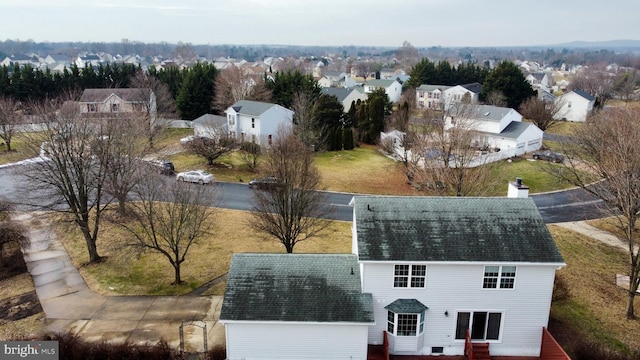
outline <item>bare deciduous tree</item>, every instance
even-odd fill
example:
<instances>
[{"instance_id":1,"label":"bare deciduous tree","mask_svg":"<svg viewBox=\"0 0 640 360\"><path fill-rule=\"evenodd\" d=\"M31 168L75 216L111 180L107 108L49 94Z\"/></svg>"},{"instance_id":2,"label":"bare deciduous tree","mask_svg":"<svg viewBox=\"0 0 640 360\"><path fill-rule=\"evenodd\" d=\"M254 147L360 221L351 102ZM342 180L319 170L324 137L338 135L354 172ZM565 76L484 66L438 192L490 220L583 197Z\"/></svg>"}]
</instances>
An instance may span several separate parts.
<instances>
[{"instance_id":1,"label":"bare deciduous tree","mask_svg":"<svg viewBox=\"0 0 640 360\"><path fill-rule=\"evenodd\" d=\"M11 143L14 136L18 131L18 126L24 122L24 117L19 111L19 104L13 98L1 96L0 99L0 139L3 140L7 147L7 151L12 151Z\"/></svg>"},{"instance_id":2,"label":"bare deciduous tree","mask_svg":"<svg viewBox=\"0 0 640 360\"><path fill-rule=\"evenodd\" d=\"M94 147L106 158L106 175L104 189L105 193L113 196L118 203L118 213L123 216L127 215L126 204L130 193L138 182L146 175L145 170L149 170L150 166L145 166L146 164L142 159L149 149L149 144L143 135L147 127L144 119L126 117L113 119L104 125L104 134Z\"/></svg>"},{"instance_id":3,"label":"bare deciduous tree","mask_svg":"<svg viewBox=\"0 0 640 360\"><path fill-rule=\"evenodd\" d=\"M488 94L486 100L486 104L500 107L504 107L507 106L507 101L506 97L502 92L498 91L492 91L492 92Z\"/></svg>"},{"instance_id":4,"label":"bare deciduous tree","mask_svg":"<svg viewBox=\"0 0 640 360\"><path fill-rule=\"evenodd\" d=\"M149 75L142 71L138 71L131 80L131 85L137 92L134 97L140 106L140 110L131 115L136 115L134 121L142 123L148 126L140 129L147 136L150 148L153 148L155 139L163 130L166 126L164 119L174 116L176 111L174 102L171 96L168 86L155 77Z\"/></svg>"},{"instance_id":5,"label":"bare deciduous tree","mask_svg":"<svg viewBox=\"0 0 640 360\"><path fill-rule=\"evenodd\" d=\"M278 179L279 183L263 191L258 189L254 194L254 203L252 217L249 225L254 229L278 240L285 248L288 253L292 253L296 244L314 237L329 224L324 219L330 210L325 203L325 195L318 191L320 180L319 174L314 164L313 154L304 144L301 140L291 133L280 130L264 160L263 167L263 172Z\"/></svg>"},{"instance_id":6,"label":"bare deciduous tree","mask_svg":"<svg viewBox=\"0 0 640 360\"><path fill-rule=\"evenodd\" d=\"M407 70L413 67L419 60L419 55L415 47L408 41L404 41L401 47L396 51L396 57L398 62L402 68Z\"/></svg>"},{"instance_id":7,"label":"bare deciduous tree","mask_svg":"<svg viewBox=\"0 0 640 360\"><path fill-rule=\"evenodd\" d=\"M520 106L519 111L523 117L529 120L539 128L544 131L545 131L559 123L560 121L556 119L563 105L562 101L545 101L535 96L528 99Z\"/></svg>"},{"instance_id":8,"label":"bare deciduous tree","mask_svg":"<svg viewBox=\"0 0 640 360\"><path fill-rule=\"evenodd\" d=\"M228 107L241 100L270 101L270 93L264 83L264 77L251 74L241 68L232 65L220 71L215 80L215 97L213 103L216 108L221 112L225 111Z\"/></svg>"},{"instance_id":9,"label":"bare deciduous tree","mask_svg":"<svg viewBox=\"0 0 640 360\"><path fill-rule=\"evenodd\" d=\"M291 110L294 112L294 118L295 124L294 132L302 141L307 147L316 146L320 143L321 131L319 128L314 115L316 104L312 96L306 92L302 91L298 91L293 95L292 106Z\"/></svg>"},{"instance_id":10,"label":"bare deciduous tree","mask_svg":"<svg viewBox=\"0 0 640 360\"><path fill-rule=\"evenodd\" d=\"M412 147L411 159L407 164L407 170L409 179L415 186L430 193L459 196L474 196L485 195L490 177L491 165L478 154L482 147L490 148L492 144L480 144L475 122L469 115L469 106L462 105L444 113L441 118L429 120L412 126L413 131L411 135Z\"/></svg>"},{"instance_id":11,"label":"bare deciduous tree","mask_svg":"<svg viewBox=\"0 0 640 360\"><path fill-rule=\"evenodd\" d=\"M86 242L90 262L98 262L101 258L96 249L102 214L109 201L104 198L110 147L101 143L107 137L113 136L109 132L108 121L93 119L81 115L79 108L74 102L50 101L43 104L33 107L32 112L40 118L44 128L41 132L32 133L28 143L39 151L40 142L46 154L46 161L35 162L26 175L33 183L25 197L36 196L41 201L48 201L43 206L48 209L68 213L79 228Z\"/></svg>"},{"instance_id":12,"label":"bare deciduous tree","mask_svg":"<svg viewBox=\"0 0 640 360\"><path fill-rule=\"evenodd\" d=\"M640 239L637 227L640 216L640 146L640 109L609 109L597 113L587 121L586 126L580 128L575 135L574 141L565 151L568 156L562 171L554 172L557 176L583 188L603 200L607 211L612 215L615 224L623 235L623 239L628 246L630 287L628 291L628 300L626 310L626 318L635 319L634 301L640 282ZM593 184L587 174L595 174L604 180Z\"/></svg>"},{"instance_id":13,"label":"bare deciduous tree","mask_svg":"<svg viewBox=\"0 0 640 360\"><path fill-rule=\"evenodd\" d=\"M134 238L125 246L142 251L149 250L163 255L170 263L174 269L174 285L182 284L181 271L181 265L185 261L189 250L199 239L210 231L213 225L211 217L214 212L215 198L212 187L192 186L188 184L175 182L165 183L158 174L146 177L136 185L135 192L139 200L131 203L134 221L120 223Z\"/></svg>"},{"instance_id":14,"label":"bare deciduous tree","mask_svg":"<svg viewBox=\"0 0 640 360\"><path fill-rule=\"evenodd\" d=\"M596 98L595 107L599 108L603 108L607 100L611 99L613 94L614 82L614 75L608 72L603 65L594 65L584 68L573 77L569 86L569 90L579 89L585 91Z\"/></svg>"},{"instance_id":15,"label":"bare deciduous tree","mask_svg":"<svg viewBox=\"0 0 640 360\"><path fill-rule=\"evenodd\" d=\"M228 134L224 133L214 138L202 137L197 137L183 144L183 146L187 151L206 158L209 166L212 166L214 161L221 156L237 148L237 143L236 139Z\"/></svg>"}]
</instances>

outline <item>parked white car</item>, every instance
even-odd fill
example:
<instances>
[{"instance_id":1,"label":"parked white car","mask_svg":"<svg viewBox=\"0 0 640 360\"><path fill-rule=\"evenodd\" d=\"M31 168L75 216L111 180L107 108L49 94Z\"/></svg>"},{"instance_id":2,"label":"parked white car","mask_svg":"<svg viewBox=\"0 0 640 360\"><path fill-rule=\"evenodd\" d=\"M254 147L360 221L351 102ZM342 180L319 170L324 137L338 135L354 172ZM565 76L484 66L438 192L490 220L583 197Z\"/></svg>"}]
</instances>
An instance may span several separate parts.
<instances>
[{"instance_id":1,"label":"parked white car","mask_svg":"<svg viewBox=\"0 0 640 360\"><path fill-rule=\"evenodd\" d=\"M190 171L182 172L176 174L176 181L197 183L202 185L211 183L214 179L213 175L205 171L201 170L194 170Z\"/></svg>"}]
</instances>

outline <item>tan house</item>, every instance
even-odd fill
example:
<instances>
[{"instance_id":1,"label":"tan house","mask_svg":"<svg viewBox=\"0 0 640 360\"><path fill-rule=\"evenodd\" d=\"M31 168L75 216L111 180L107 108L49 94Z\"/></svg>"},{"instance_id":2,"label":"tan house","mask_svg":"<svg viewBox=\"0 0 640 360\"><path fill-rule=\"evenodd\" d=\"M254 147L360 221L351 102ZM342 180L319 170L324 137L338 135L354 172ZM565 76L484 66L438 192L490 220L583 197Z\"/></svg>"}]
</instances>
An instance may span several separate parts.
<instances>
[{"instance_id":1,"label":"tan house","mask_svg":"<svg viewBox=\"0 0 640 360\"><path fill-rule=\"evenodd\" d=\"M103 116L107 117L114 116L120 116L132 113L145 113L149 116L152 123L156 120L157 111L155 95L150 89L144 88L117 88L115 89L85 89L78 103L82 113L94 114L97 116Z\"/></svg>"}]
</instances>

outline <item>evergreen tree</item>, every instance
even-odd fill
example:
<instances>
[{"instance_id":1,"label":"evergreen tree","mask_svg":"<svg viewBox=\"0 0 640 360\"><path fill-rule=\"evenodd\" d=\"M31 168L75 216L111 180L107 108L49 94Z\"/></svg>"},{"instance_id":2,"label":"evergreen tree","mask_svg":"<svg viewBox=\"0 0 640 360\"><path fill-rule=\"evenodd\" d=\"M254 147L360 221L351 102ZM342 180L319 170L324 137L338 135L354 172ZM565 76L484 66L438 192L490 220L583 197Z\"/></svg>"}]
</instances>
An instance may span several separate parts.
<instances>
[{"instance_id":1,"label":"evergreen tree","mask_svg":"<svg viewBox=\"0 0 640 360\"><path fill-rule=\"evenodd\" d=\"M204 114L212 112L212 102L215 94L214 83L217 71L214 65L208 64L197 63L187 72L176 99L176 107L182 118L186 120L192 120Z\"/></svg>"},{"instance_id":2,"label":"evergreen tree","mask_svg":"<svg viewBox=\"0 0 640 360\"><path fill-rule=\"evenodd\" d=\"M353 130L350 128L346 128L343 132L343 138L342 142L343 144L344 150L350 150L354 149L354 145Z\"/></svg>"},{"instance_id":3,"label":"evergreen tree","mask_svg":"<svg viewBox=\"0 0 640 360\"><path fill-rule=\"evenodd\" d=\"M481 100L486 100L489 94L498 92L504 95L508 107L518 109L522 102L535 95L535 91L527 81L517 65L508 61L504 61L499 64L487 77L483 85L482 91L480 95Z\"/></svg>"},{"instance_id":4,"label":"evergreen tree","mask_svg":"<svg viewBox=\"0 0 640 360\"><path fill-rule=\"evenodd\" d=\"M276 72L273 79L266 78L265 84L272 94L272 101L286 108L291 109L293 102L294 94L301 92L306 93L312 102L320 96L320 87L310 74L303 74L298 70L293 71L288 70L284 72Z\"/></svg>"}]
</instances>

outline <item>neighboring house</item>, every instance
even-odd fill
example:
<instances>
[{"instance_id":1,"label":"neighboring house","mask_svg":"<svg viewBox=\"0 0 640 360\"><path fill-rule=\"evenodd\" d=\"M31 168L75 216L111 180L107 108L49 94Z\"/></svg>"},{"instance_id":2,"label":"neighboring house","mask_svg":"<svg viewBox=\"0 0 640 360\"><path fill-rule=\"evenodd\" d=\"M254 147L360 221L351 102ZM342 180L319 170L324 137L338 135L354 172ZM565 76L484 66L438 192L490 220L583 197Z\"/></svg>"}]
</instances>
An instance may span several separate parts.
<instances>
[{"instance_id":1,"label":"neighboring house","mask_svg":"<svg viewBox=\"0 0 640 360\"><path fill-rule=\"evenodd\" d=\"M328 95L335 96L338 100L343 106L345 114L351 109L352 103L359 101L357 100L365 101L367 98L367 94L361 92L353 88L336 88L332 87L330 88L322 88L321 90L322 94L326 94Z\"/></svg>"},{"instance_id":2,"label":"neighboring house","mask_svg":"<svg viewBox=\"0 0 640 360\"><path fill-rule=\"evenodd\" d=\"M156 122L157 110L155 95L150 89L142 88L116 88L114 89L85 89L78 103L81 112L97 117L125 117L135 114L140 114L143 116L148 116L150 123Z\"/></svg>"},{"instance_id":3,"label":"neighboring house","mask_svg":"<svg viewBox=\"0 0 640 360\"><path fill-rule=\"evenodd\" d=\"M98 55L94 54L89 54L89 55L78 57L76 58L75 63L78 68L84 68L89 66L90 65L94 67L97 67L102 61L102 60Z\"/></svg>"},{"instance_id":4,"label":"neighboring house","mask_svg":"<svg viewBox=\"0 0 640 360\"><path fill-rule=\"evenodd\" d=\"M554 85L553 81L553 77L549 74L545 72L532 72L534 73L529 73L525 76L525 80L531 85L534 90L537 89L549 90Z\"/></svg>"},{"instance_id":5,"label":"neighboring house","mask_svg":"<svg viewBox=\"0 0 640 360\"><path fill-rule=\"evenodd\" d=\"M443 91L444 105L444 109L448 110L451 105L463 103L470 104L475 104L479 103L479 96L482 89L482 85L476 82L477 83L473 83L453 86L448 88Z\"/></svg>"},{"instance_id":6,"label":"neighboring house","mask_svg":"<svg viewBox=\"0 0 640 360\"><path fill-rule=\"evenodd\" d=\"M71 61L70 57L62 54L49 54L45 59L45 63L49 65L54 64L64 64L68 67L71 63Z\"/></svg>"},{"instance_id":7,"label":"neighboring house","mask_svg":"<svg viewBox=\"0 0 640 360\"><path fill-rule=\"evenodd\" d=\"M432 85L424 84L419 86L416 90L416 106L421 109L425 108L428 109L434 109L439 110L443 109L444 100L443 95L444 91L452 87L451 86L441 85Z\"/></svg>"},{"instance_id":8,"label":"neighboring house","mask_svg":"<svg viewBox=\"0 0 640 360\"><path fill-rule=\"evenodd\" d=\"M595 104L595 97L584 91L579 89L576 89L560 96L556 97L555 101L560 107L559 111L556 113L555 118L560 120L564 120L576 122L584 122L592 111Z\"/></svg>"},{"instance_id":9,"label":"neighboring house","mask_svg":"<svg viewBox=\"0 0 640 360\"><path fill-rule=\"evenodd\" d=\"M192 121L195 136L205 137L214 139L219 137L224 134L228 134L227 122L227 118L224 116L215 115L211 114L205 114Z\"/></svg>"},{"instance_id":10,"label":"neighboring house","mask_svg":"<svg viewBox=\"0 0 640 360\"><path fill-rule=\"evenodd\" d=\"M229 133L241 142L249 141L264 145L271 144L272 139L277 135L279 127L292 128L294 112L281 106L276 104L245 100L241 100L231 106L226 110L228 129Z\"/></svg>"},{"instance_id":11,"label":"neighboring house","mask_svg":"<svg viewBox=\"0 0 640 360\"><path fill-rule=\"evenodd\" d=\"M326 72L318 81L318 85L323 88L335 87L338 88L347 88L355 86L356 82L352 77L344 72Z\"/></svg>"},{"instance_id":12,"label":"neighboring house","mask_svg":"<svg viewBox=\"0 0 640 360\"><path fill-rule=\"evenodd\" d=\"M398 102L400 98L402 90L402 85L396 80L384 80L374 79L372 80L368 80L364 85L364 92L368 94L374 91L374 90L382 88L388 96L389 100L394 103Z\"/></svg>"},{"instance_id":13,"label":"neighboring house","mask_svg":"<svg viewBox=\"0 0 640 360\"><path fill-rule=\"evenodd\" d=\"M225 325L227 360L259 359L264 360L289 359L367 359L367 347L368 327L373 325L372 301L371 294L362 294L360 272L356 256L351 254L235 254L232 259L219 320Z\"/></svg>"},{"instance_id":14,"label":"neighboring house","mask_svg":"<svg viewBox=\"0 0 640 360\"><path fill-rule=\"evenodd\" d=\"M351 203L354 207L352 252L359 257L363 293L372 293L375 325L369 327L368 344L381 346L387 334L389 352L398 355L464 355L467 330L472 343L487 343L491 356L540 356L544 329L548 324L555 272L565 264L534 202L529 198L415 197L371 196L355 196Z\"/></svg>"},{"instance_id":15,"label":"neighboring house","mask_svg":"<svg viewBox=\"0 0 640 360\"><path fill-rule=\"evenodd\" d=\"M472 83L453 86L441 85L432 85L424 84L416 89L416 104L417 108L423 108L441 110L446 110L453 104L465 102L471 104L477 104L479 101L479 95L482 89L482 84L477 83Z\"/></svg>"},{"instance_id":16,"label":"neighboring house","mask_svg":"<svg viewBox=\"0 0 640 360\"><path fill-rule=\"evenodd\" d=\"M518 156L528 152L538 150L542 146L543 132L534 124L522 121L522 116L515 109L486 105L464 105L453 108L457 111L450 111L445 118L445 129L455 126L456 121L464 121L466 126L479 132L474 145L479 148L498 149L500 153L496 156L492 156L491 161L496 161L503 158Z\"/></svg>"},{"instance_id":17,"label":"neighboring house","mask_svg":"<svg viewBox=\"0 0 640 360\"><path fill-rule=\"evenodd\" d=\"M40 64L38 61L32 57L25 55L18 54L16 55L12 55L7 57L0 62L0 66L4 66L11 67L17 65L23 66L26 65L30 65L36 67Z\"/></svg>"}]
</instances>

